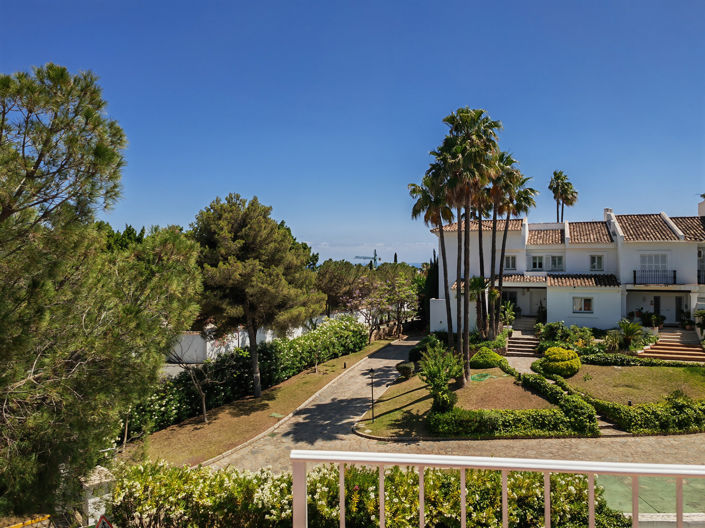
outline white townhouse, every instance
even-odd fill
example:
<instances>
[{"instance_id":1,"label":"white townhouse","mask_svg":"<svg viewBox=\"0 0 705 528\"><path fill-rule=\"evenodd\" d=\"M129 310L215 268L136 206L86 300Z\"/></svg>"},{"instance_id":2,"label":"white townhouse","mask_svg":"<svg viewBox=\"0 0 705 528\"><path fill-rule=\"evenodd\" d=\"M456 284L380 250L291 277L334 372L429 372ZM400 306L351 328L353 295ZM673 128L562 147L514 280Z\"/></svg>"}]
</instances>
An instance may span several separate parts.
<instances>
[{"instance_id":1,"label":"white townhouse","mask_svg":"<svg viewBox=\"0 0 705 528\"><path fill-rule=\"evenodd\" d=\"M705 308L705 200L698 205L698 216L670 217L664 212L653 214L615 214L612 209L605 209L603 221L593 221L552 223L529 223L526 218L510 220L505 253L503 299L512 301L520 310L522 316L536 316L541 307L546 309L548 321L563 321L567 324L610 329L630 312L640 309L664 315L666 325L679 323L682 312ZM431 299L430 323L431 331L447 330L443 282L447 279L452 298L451 305L454 323L456 311L456 273L458 224L444 226L449 279L443 277L443 265L439 266L439 299ZM471 224L470 275L479 275L478 236L478 222L474 220ZM485 276L489 276L491 258L491 221L484 220L483 225ZM498 224L498 246L505 223L502 219ZM474 303L471 303L471 321L475 320ZM500 256L499 246L496 259Z\"/></svg>"}]
</instances>

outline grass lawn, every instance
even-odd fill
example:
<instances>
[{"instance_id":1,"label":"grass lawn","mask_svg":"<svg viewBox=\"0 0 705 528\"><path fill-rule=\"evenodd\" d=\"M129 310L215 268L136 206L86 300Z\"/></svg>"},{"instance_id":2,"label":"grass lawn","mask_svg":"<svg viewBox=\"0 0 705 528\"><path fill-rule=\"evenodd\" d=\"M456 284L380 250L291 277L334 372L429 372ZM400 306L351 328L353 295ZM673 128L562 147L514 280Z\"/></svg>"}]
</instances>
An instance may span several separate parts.
<instances>
[{"instance_id":1,"label":"grass lawn","mask_svg":"<svg viewBox=\"0 0 705 528\"><path fill-rule=\"evenodd\" d=\"M431 407L432 400L422 380L417 375L408 380L401 380L392 385L375 403L375 420L373 424L370 411L363 418L364 422L359 427L361 431L378 436L393 437L409 437L432 436L426 428L426 417ZM552 404L515 383L513 378L497 368L472 370L472 375L478 379L487 378L482 381L472 381L462 388L456 390L458 397L457 406L468 409L526 409L551 408Z\"/></svg>"},{"instance_id":2,"label":"grass lawn","mask_svg":"<svg viewBox=\"0 0 705 528\"><path fill-rule=\"evenodd\" d=\"M123 456L127 458L134 457L141 448L145 449L148 457L154 459L163 459L173 464L180 465L186 464L191 465L197 464L235 447L256 436L296 409L302 403L343 371L343 364L347 363L348 368L370 354L389 344L392 340L381 340L375 342L356 353L334 359L319 365L317 373L310 369L264 391L259 399L249 397L209 411L209 424L204 424L200 416L151 434L143 445L133 444Z\"/></svg>"},{"instance_id":3,"label":"grass lawn","mask_svg":"<svg viewBox=\"0 0 705 528\"><path fill-rule=\"evenodd\" d=\"M661 400L675 390L680 390L692 398L700 399L705 398L705 367L653 367L631 366L626 367L610 366L583 365L578 373L567 380L571 386L596 398L617 403L626 404L630 401L635 404L655 402Z\"/></svg>"}]
</instances>

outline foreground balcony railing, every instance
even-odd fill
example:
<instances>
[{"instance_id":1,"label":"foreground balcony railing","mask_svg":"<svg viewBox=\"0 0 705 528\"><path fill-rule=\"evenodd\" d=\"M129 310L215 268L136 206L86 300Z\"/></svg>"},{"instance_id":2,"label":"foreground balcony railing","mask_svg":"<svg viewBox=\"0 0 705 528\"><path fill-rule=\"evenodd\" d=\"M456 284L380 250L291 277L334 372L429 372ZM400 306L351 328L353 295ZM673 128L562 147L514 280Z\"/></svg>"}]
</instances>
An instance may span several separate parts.
<instances>
[{"instance_id":1,"label":"foreground balcony railing","mask_svg":"<svg viewBox=\"0 0 705 528\"><path fill-rule=\"evenodd\" d=\"M530 459L428 455L361 452L291 450L293 484L293 528L307 528L307 501L306 462L339 464L340 527L345 528L345 465L356 465L375 466L379 468L379 526L385 528L385 515L384 468L391 466L415 466L419 472L419 527L425 527L424 496L424 468L443 468L460 470L460 519L462 528L466 528L466 469L496 470L501 472L501 503L503 528L508 528L509 514L507 481L509 471L524 471L544 473L544 526L551 527L550 473L586 474L588 479L588 519L590 528L595 528L595 476L601 474L631 476L632 492L632 526L639 527L639 477L670 477L676 479L676 523L679 528L683 526L683 478L705 478L705 465L691 465L646 464Z\"/></svg>"},{"instance_id":2,"label":"foreground balcony railing","mask_svg":"<svg viewBox=\"0 0 705 528\"><path fill-rule=\"evenodd\" d=\"M677 270L633 270L633 284L639 284L643 285L654 284L677 284Z\"/></svg>"}]
</instances>

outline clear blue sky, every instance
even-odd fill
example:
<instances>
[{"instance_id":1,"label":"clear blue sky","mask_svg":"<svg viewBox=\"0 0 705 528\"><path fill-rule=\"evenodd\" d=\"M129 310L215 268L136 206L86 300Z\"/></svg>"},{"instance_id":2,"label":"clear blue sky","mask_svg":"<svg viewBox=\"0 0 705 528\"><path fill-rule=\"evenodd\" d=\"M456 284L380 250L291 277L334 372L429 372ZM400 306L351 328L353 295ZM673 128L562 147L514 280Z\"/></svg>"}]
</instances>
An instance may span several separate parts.
<instances>
[{"instance_id":1,"label":"clear blue sky","mask_svg":"<svg viewBox=\"0 0 705 528\"><path fill-rule=\"evenodd\" d=\"M546 186L552 170L564 169L580 192L579 204L567 213L569 219L600 219L605 206L620 212L666 212L676 215L696 214L697 195L705 189L705 1L618 1L418 2L414 1L294 2L169 2L5 0L0 38L0 72L14 72L52 61L74 70L91 69L100 77L111 115L121 123L129 139L122 200L106 217L113 225L190 224L196 212L217 196L236 192L274 206L273 216L287 221L299 239L310 242L322 257L349 258L376 248L386 261L397 251L400 259L415 262L428 259L435 239L419 221L411 222L407 183L420 179L429 161L428 152L440 142L445 131L440 119L459 106L481 107L505 124L500 144L520 161L520 167L542 193L531 221L551 221L555 210Z\"/></svg>"}]
</instances>

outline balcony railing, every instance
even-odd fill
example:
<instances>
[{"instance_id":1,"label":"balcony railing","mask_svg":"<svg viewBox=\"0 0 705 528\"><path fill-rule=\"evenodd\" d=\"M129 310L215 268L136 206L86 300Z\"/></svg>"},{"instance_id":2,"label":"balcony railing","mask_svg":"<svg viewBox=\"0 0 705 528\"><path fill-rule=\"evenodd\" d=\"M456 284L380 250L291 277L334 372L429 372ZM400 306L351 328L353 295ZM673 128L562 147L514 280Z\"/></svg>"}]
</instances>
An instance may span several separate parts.
<instances>
[{"instance_id":1,"label":"balcony railing","mask_svg":"<svg viewBox=\"0 0 705 528\"><path fill-rule=\"evenodd\" d=\"M633 284L640 284L644 285L653 284L665 285L672 284L677 284L677 274L676 270L633 270Z\"/></svg>"},{"instance_id":2,"label":"balcony railing","mask_svg":"<svg viewBox=\"0 0 705 528\"><path fill-rule=\"evenodd\" d=\"M361 465L379 467L379 527L385 528L385 495L384 490L385 474L383 469L388 466L415 466L419 472L419 527L425 527L425 517L424 468L443 468L460 470L460 514L461 528L466 528L467 503L465 482L467 469L477 469L501 471L501 489L502 527L507 528L509 520L508 493L508 472L525 471L544 473L544 508L545 526L551 526L550 473L586 474L588 479L588 527L595 528L595 476L599 474L621 475L631 477L632 497L632 526L639 527L639 477L665 477L676 478L676 524L682 528L684 515L683 478L705 478L705 465L679 465L618 463L554 460L430 455L360 452L291 450L293 486L293 528L307 528L307 501L306 462L339 464L339 474L340 527L345 528L345 465Z\"/></svg>"},{"instance_id":3,"label":"balcony railing","mask_svg":"<svg viewBox=\"0 0 705 528\"><path fill-rule=\"evenodd\" d=\"M697 273L698 280L698 284L705 284L705 270L698 270Z\"/></svg>"}]
</instances>

